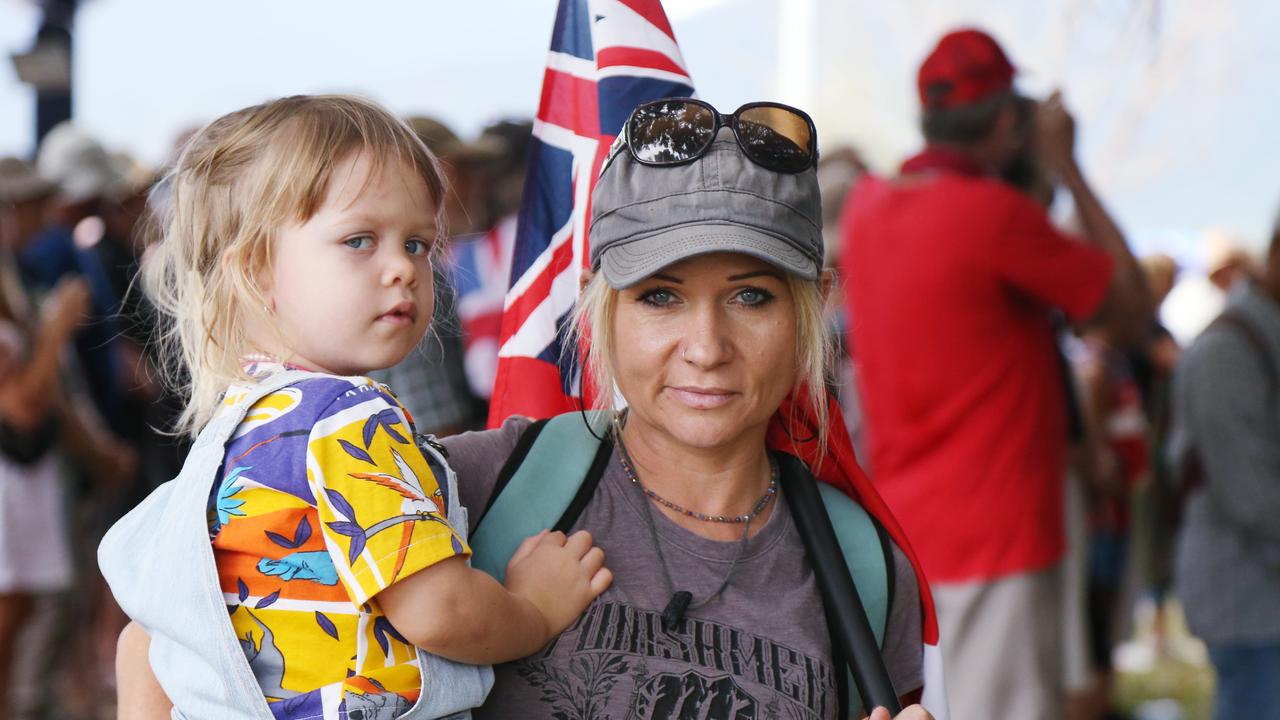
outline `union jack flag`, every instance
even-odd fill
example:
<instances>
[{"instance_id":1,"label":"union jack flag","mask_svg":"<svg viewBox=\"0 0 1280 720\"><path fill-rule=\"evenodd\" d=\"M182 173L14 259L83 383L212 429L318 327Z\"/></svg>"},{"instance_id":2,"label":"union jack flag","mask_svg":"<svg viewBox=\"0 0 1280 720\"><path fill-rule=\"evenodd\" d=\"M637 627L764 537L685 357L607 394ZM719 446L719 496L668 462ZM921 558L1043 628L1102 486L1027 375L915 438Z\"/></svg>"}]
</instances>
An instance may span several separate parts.
<instances>
[{"instance_id":1,"label":"union jack flag","mask_svg":"<svg viewBox=\"0 0 1280 720\"><path fill-rule=\"evenodd\" d=\"M562 346L563 330L576 300L581 272L589 262L587 230L592 190L605 156L631 110L641 102L664 97L693 95L693 86L660 0L560 0L536 119L512 262L510 288L505 298L499 342L498 368L490 407L489 426L495 427L512 414L546 417L580 408L580 381L573 363L573 353Z\"/></svg>"}]
</instances>

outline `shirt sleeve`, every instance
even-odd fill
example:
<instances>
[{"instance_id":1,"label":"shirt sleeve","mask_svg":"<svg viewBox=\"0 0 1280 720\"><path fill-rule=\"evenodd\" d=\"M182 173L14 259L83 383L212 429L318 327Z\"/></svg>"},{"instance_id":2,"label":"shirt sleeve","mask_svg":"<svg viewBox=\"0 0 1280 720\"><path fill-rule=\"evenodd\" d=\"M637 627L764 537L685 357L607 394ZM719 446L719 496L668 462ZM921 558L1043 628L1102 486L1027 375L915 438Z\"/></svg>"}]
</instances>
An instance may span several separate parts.
<instances>
[{"instance_id":1,"label":"shirt sleeve","mask_svg":"<svg viewBox=\"0 0 1280 720\"><path fill-rule=\"evenodd\" d=\"M497 429L460 434L438 439L448 452L448 460L457 477L459 501L466 508L471 532L486 510L501 471L525 430L533 423L529 418L514 416L507 420Z\"/></svg>"},{"instance_id":2,"label":"shirt sleeve","mask_svg":"<svg viewBox=\"0 0 1280 720\"><path fill-rule=\"evenodd\" d=\"M923 669L922 614L919 589L914 570L906 556L895 544L891 547L894 561L893 595L886 626L882 652L893 686L899 695L906 695L923 687Z\"/></svg>"},{"instance_id":3,"label":"shirt sleeve","mask_svg":"<svg viewBox=\"0 0 1280 720\"><path fill-rule=\"evenodd\" d=\"M1191 444L1199 454L1205 474L1206 488L1223 514L1250 535L1280 549L1280 487L1280 444L1274 441L1275 420L1271 412L1272 392L1259 391L1269 385L1263 359L1257 350L1235 331L1216 329L1205 334L1188 353L1175 378L1175 394L1187 414L1185 420Z\"/></svg>"},{"instance_id":4,"label":"shirt sleeve","mask_svg":"<svg viewBox=\"0 0 1280 720\"><path fill-rule=\"evenodd\" d=\"M1000 278L1010 286L1062 310L1073 320L1087 319L1099 308L1109 286L1113 270L1112 260L1106 252L1062 233L1052 225L1043 209L1028 199L1019 197L1015 199L1005 231L998 234L989 255Z\"/></svg>"},{"instance_id":5,"label":"shirt sleeve","mask_svg":"<svg viewBox=\"0 0 1280 720\"><path fill-rule=\"evenodd\" d=\"M471 554L465 542L453 530L446 519L447 507L438 481L414 440L412 430L402 407L374 385L343 392L320 414L309 435L307 447L307 473L315 498L326 547L353 602L362 604L398 580L448 558Z\"/></svg>"}]
</instances>

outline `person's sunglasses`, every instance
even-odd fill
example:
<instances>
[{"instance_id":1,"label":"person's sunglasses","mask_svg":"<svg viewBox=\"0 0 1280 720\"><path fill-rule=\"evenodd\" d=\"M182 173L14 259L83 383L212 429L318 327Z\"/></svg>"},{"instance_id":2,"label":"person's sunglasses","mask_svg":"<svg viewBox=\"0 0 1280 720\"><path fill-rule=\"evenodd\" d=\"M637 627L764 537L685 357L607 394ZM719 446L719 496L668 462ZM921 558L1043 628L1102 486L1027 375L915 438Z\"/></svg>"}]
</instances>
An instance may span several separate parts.
<instances>
[{"instance_id":1,"label":"person's sunglasses","mask_svg":"<svg viewBox=\"0 0 1280 720\"><path fill-rule=\"evenodd\" d=\"M815 166L817 161L816 129L811 118L801 110L780 103L758 102L745 104L731 114L722 114L706 102L687 98L671 98L646 102L635 108L624 125L622 138L627 149L637 162L651 166L673 166L694 161L706 153L721 127L731 127L743 153L758 165L780 173L799 173Z\"/></svg>"}]
</instances>

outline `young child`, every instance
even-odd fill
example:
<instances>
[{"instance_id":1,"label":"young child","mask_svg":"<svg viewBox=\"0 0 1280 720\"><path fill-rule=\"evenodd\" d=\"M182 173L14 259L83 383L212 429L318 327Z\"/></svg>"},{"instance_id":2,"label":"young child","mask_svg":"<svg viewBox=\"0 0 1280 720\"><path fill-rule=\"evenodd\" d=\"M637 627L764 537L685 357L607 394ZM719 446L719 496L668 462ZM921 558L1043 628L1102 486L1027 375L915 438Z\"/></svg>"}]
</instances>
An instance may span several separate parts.
<instances>
[{"instance_id":1,"label":"young child","mask_svg":"<svg viewBox=\"0 0 1280 720\"><path fill-rule=\"evenodd\" d=\"M101 565L121 605L136 623L121 638L124 651L144 628L150 639L150 665L164 692L149 691L136 653L120 653L121 710L171 702L184 717L373 719L463 717L483 700L493 679L487 664L530 655L571 623L612 580L588 534L544 534L528 539L510 563L505 587L467 564L466 522L445 457L413 430L412 420L387 389L362 374L399 363L422 339L434 311L431 259L440 246L443 183L434 158L406 126L376 105L349 96L287 97L216 119L189 142L166 183L164 236L147 261L144 281L157 306L174 321L170 338L190 379L190 401L180 421L187 431L201 430L182 471L112 529L100 550Z\"/></svg>"}]
</instances>

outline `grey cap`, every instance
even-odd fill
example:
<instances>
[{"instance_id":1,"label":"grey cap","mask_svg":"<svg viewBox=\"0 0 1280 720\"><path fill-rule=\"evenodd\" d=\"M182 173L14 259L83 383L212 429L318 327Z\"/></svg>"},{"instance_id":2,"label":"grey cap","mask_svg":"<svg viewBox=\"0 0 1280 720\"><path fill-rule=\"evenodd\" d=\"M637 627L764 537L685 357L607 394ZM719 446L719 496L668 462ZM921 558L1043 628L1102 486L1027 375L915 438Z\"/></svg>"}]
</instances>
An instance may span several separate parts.
<instances>
[{"instance_id":1,"label":"grey cap","mask_svg":"<svg viewBox=\"0 0 1280 720\"><path fill-rule=\"evenodd\" d=\"M688 164L655 168L640 164L623 148L602 173L593 194L590 239L592 269L601 270L611 288L627 288L664 267L693 256L716 252L739 252L751 255L806 279L817 279L821 267L823 248L820 195L814 169L794 174L775 172L758 165L744 155L730 129L724 127L704 156Z\"/></svg>"}]
</instances>

